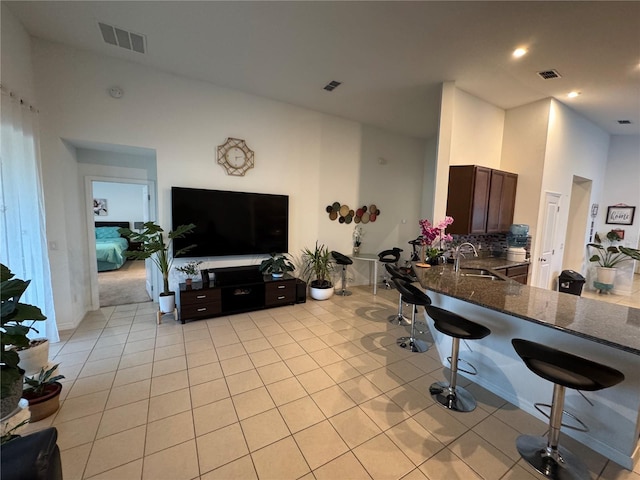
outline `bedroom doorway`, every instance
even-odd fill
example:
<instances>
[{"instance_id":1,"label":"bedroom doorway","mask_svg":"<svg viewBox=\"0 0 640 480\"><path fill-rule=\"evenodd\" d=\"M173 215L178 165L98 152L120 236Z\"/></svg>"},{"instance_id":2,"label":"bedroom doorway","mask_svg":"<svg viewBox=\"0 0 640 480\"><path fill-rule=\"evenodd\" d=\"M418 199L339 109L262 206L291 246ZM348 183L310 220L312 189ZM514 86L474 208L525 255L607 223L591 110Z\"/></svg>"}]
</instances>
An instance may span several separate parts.
<instances>
[{"instance_id":1,"label":"bedroom doorway","mask_svg":"<svg viewBox=\"0 0 640 480\"><path fill-rule=\"evenodd\" d=\"M153 282L150 261L125 259L120 248L136 248L122 238L112 239L108 237L113 234L117 235L117 227L126 226L134 231L151 218L153 191L153 183L144 180L107 178L87 178L87 192L93 207L90 239L95 238L96 244L93 248L94 264L96 269L95 286L92 290L93 304L100 307L147 302L152 300ZM113 247L111 240L125 244Z\"/></svg>"}]
</instances>

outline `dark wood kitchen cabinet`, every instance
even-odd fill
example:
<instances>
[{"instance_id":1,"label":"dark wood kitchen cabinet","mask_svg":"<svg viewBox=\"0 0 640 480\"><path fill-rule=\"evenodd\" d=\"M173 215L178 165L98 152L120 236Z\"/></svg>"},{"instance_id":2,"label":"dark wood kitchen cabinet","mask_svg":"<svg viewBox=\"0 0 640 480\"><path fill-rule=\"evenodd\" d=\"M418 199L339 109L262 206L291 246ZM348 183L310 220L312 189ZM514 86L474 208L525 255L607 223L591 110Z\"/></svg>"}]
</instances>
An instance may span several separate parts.
<instances>
[{"instance_id":1,"label":"dark wood kitchen cabinet","mask_svg":"<svg viewBox=\"0 0 640 480\"><path fill-rule=\"evenodd\" d=\"M508 231L513 219L517 178L516 174L473 165L467 166L451 166L449 172L449 179L447 203L447 215L454 218L454 223L447 229L448 233L457 234L478 234L504 232Z\"/></svg>"}]
</instances>

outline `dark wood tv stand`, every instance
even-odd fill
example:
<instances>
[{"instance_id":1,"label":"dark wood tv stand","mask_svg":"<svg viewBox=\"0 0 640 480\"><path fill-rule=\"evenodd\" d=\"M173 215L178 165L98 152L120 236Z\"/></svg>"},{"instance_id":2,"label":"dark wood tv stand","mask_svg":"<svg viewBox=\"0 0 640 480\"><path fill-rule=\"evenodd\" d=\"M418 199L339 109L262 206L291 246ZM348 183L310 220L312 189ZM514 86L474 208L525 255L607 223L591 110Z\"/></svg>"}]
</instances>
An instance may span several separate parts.
<instances>
[{"instance_id":1,"label":"dark wood tv stand","mask_svg":"<svg viewBox=\"0 0 640 480\"><path fill-rule=\"evenodd\" d=\"M182 324L187 320L194 320L294 304L296 300L296 278L287 274L281 278L274 278L270 275L264 275L259 272L257 265L209 269L207 272L213 273L215 277L213 281L198 281L188 285L181 282L179 296L180 312L179 317ZM207 274L202 278L208 278Z\"/></svg>"}]
</instances>

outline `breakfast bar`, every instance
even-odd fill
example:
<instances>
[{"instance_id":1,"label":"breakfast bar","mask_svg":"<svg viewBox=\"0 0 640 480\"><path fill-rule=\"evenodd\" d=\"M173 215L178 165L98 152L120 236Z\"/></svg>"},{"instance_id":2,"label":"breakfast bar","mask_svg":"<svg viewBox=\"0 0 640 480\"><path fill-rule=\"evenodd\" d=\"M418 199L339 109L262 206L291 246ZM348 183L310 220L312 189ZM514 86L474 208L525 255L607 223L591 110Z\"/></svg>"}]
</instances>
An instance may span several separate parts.
<instances>
[{"instance_id":1,"label":"breakfast bar","mask_svg":"<svg viewBox=\"0 0 640 480\"><path fill-rule=\"evenodd\" d=\"M419 282L431 298L434 304L485 326L491 330L491 335L470 345L461 344L460 357L474 365L479 373L469 379L538 418L547 421L534 407L535 402L546 402L551 398L553 386L550 382L540 379L526 368L512 347L511 339L518 338L534 341L615 368L624 374L625 380L611 388L595 392L567 391L565 409L589 426L588 433L563 428L562 433L572 437L627 469L632 469L639 456L638 440L640 430L640 309L602 302L577 296L524 285L508 278L490 267L481 268L481 260L470 260L456 274L451 264L424 268L413 265ZM433 322L426 317L442 363L448 367L447 356L451 349L451 339L433 328Z\"/></svg>"}]
</instances>

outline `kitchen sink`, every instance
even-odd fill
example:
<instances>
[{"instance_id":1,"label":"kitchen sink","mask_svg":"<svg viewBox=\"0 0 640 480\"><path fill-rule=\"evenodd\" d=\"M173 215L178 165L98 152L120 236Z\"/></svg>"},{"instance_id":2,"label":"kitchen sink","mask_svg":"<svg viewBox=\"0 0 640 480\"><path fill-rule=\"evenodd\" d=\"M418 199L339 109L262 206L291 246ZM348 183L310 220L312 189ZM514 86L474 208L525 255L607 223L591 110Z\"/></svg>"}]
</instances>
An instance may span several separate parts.
<instances>
[{"instance_id":1,"label":"kitchen sink","mask_svg":"<svg viewBox=\"0 0 640 480\"><path fill-rule=\"evenodd\" d=\"M489 270L473 268L460 268L460 275L462 276L478 278L482 278L490 280L504 281L504 279L496 275Z\"/></svg>"}]
</instances>

